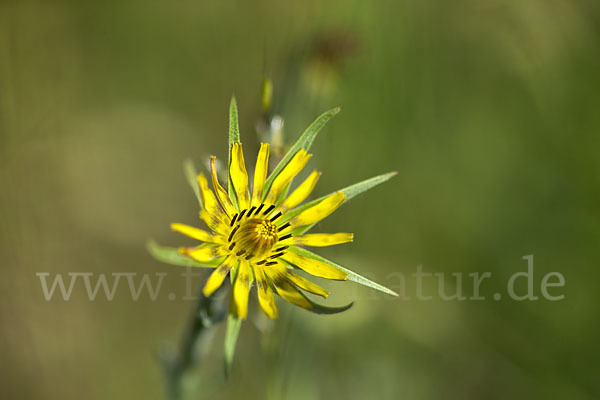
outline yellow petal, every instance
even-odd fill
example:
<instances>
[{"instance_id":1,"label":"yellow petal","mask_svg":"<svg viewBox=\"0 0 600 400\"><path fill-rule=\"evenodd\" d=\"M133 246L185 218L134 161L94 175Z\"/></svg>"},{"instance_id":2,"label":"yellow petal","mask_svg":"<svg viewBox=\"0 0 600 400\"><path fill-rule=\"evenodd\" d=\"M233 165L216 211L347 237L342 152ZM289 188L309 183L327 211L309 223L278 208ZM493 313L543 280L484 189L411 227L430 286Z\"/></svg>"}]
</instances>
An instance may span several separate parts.
<instances>
[{"instance_id":1,"label":"yellow petal","mask_svg":"<svg viewBox=\"0 0 600 400\"><path fill-rule=\"evenodd\" d=\"M263 190L268 170L269 154L270 147L269 144L262 143L258 155L254 175L254 180L252 196L252 206L258 206L261 202L263 195Z\"/></svg>"},{"instance_id":2,"label":"yellow petal","mask_svg":"<svg viewBox=\"0 0 600 400\"><path fill-rule=\"evenodd\" d=\"M265 271L269 277L272 281L278 294L285 300L291 303L306 309L311 309L312 307L311 303L292 285L288 281L284 279L280 276L276 274L272 275L269 272Z\"/></svg>"},{"instance_id":3,"label":"yellow petal","mask_svg":"<svg viewBox=\"0 0 600 400\"><path fill-rule=\"evenodd\" d=\"M217 268L213 271L206 283L203 289L204 296L208 297L214 293L222 284L224 280L234 266L236 261L235 257L230 256Z\"/></svg>"},{"instance_id":4,"label":"yellow petal","mask_svg":"<svg viewBox=\"0 0 600 400\"><path fill-rule=\"evenodd\" d=\"M275 204L279 198L282 192L291 179L297 175L307 163L311 156L304 149L300 149L289 162L274 180L266 200L266 203L271 204Z\"/></svg>"},{"instance_id":5,"label":"yellow petal","mask_svg":"<svg viewBox=\"0 0 600 400\"><path fill-rule=\"evenodd\" d=\"M200 217L210 229L214 232L224 236L228 236L231 229L227 223L226 223L215 214L211 214L206 209L201 209L199 215ZM226 218L225 214L221 212L221 216Z\"/></svg>"},{"instance_id":6,"label":"yellow petal","mask_svg":"<svg viewBox=\"0 0 600 400\"><path fill-rule=\"evenodd\" d=\"M232 148L232 153L230 169L230 175L237 197L239 206L241 210L249 207L248 177L248 175L246 170L242 148L242 143L233 143Z\"/></svg>"},{"instance_id":7,"label":"yellow petal","mask_svg":"<svg viewBox=\"0 0 600 400\"><path fill-rule=\"evenodd\" d=\"M217 197L221 205L229 217L232 217L236 212L235 208L232 203L227 193L219 183L217 178L216 157L212 156L210 160L211 168L211 174L213 186Z\"/></svg>"},{"instance_id":8,"label":"yellow petal","mask_svg":"<svg viewBox=\"0 0 600 400\"><path fill-rule=\"evenodd\" d=\"M308 197L314 188L321 174L321 172L313 171L287 198L280 207L283 212L296 206Z\"/></svg>"},{"instance_id":9,"label":"yellow petal","mask_svg":"<svg viewBox=\"0 0 600 400\"><path fill-rule=\"evenodd\" d=\"M326 290L314 283L295 273L289 268L281 263L277 263L279 264L269 266L264 268L270 269L271 267L275 272L279 274L293 284L300 288L309 292L326 298L330 294Z\"/></svg>"},{"instance_id":10,"label":"yellow petal","mask_svg":"<svg viewBox=\"0 0 600 400\"><path fill-rule=\"evenodd\" d=\"M193 248L179 248L180 253L184 254L190 257L199 262L204 262L204 263L212 261L227 254L226 250L223 246L213 245L205 246L207 245L203 245Z\"/></svg>"},{"instance_id":11,"label":"yellow petal","mask_svg":"<svg viewBox=\"0 0 600 400\"><path fill-rule=\"evenodd\" d=\"M233 293L233 297L237 314L239 318L246 319L248 307L248 299L251 281L250 268L248 261L242 259L235 279Z\"/></svg>"},{"instance_id":12,"label":"yellow petal","mask_svg":"<svg viewBox=\"0 0 600 400\"><path fill-rule=\"evenodd\" d=\"M275 305L273 293L268 285L268 283L262 267L258 266L254 268L254 269L258 290L258 297L261 308L266 315L270 318L275 319L278 315L278 311Z\"/></svg>"},{"instance_id":13,"label":"yellow petal","mask_svg":"<svg viewBox=\"0 0 600 400\"><path fill-rule=\"evenodd\" d=\"M338 208L346 199L344 193L340 191L329 196L314 206L305 210L290 221L293 227L311 225L325 218Z\"/></svg>"},{"instance_id":14,"label":"yellow petal","mask_svg":"<svg viewBox=\"0 0 600 400\"><path fill-rule=\"evenodd\" d=\"M354 241L353 240L353 234L349 233L345 233L325 234L317 233L319 234L305 234L300 236L296 236L292 237L293 244L317 247L322 247L340 244Z\"/></svg>"},{"instance_id":15,"label":"yellow petal","mask_svg":"<svg viewBox=\"0 0 600 400\"><path fill-rule=\"evenodd\" d=\"M219 236L212 235L204 230L190 226L185 224L177 223L172 223L171 228L172 230L180 233L197 240L209 243L214 243L227 244L226 238Z\"/></svg>"},{"instance_id":16,"label":"yellow petal","mask_svg":"<svg viewBox=\"0 0 600 400\"><path fill-rule=\"evenodd\" d=\"M281 257L286 261L305 271L310 274L319 277L336 280L347 280L347 274L340 270L330 265L323 262L306 257L300 255L292 252L288 252Z\"/></svg>"},{"instance_id":17,"label":"yellow petal","mask_svg":"<svg viewBox=\"0 0 600 400\"><path fill-rule=\"evenodd\" d=\"M208 183L206 178L204 174L200 174L197 179L199 184L204 207L205 210L217 217L224 214L221 208L218 203L216 198L212 190L208 187Z\"/></svg>"}]
</instances>

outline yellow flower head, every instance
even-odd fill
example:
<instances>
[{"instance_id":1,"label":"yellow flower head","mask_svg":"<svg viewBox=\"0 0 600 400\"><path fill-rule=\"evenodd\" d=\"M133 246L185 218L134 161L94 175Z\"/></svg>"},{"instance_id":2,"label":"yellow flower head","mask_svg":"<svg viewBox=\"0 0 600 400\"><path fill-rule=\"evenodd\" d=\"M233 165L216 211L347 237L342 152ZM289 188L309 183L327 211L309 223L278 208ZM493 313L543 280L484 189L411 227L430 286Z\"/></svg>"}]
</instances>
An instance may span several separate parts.
<instances>
[{"instance_id":1,"label":"yellow flower head","mask_svg":"<svg viewBox=\"0 0 600 400\"><path fill-rule=\"evenodd\" d=\"M291 181L304 167L312 155L301 148L279 172L273 179L266 180L269 161L269 144L261 144L256 163L251 196L241 143L232 143L229 174L232 191L228 192L219 184L215 157L211 157L211 178L213 190L209 187L207 178L201 173L198 177L202 206L200 216L211 232L176 222L170 226L173 230L203 242L197 247L181 248L180 252L202 263L220 261L219 265L211 274L203 289L204 296L210 296L218 289L229 274L233 276L233 303L239 318L246 318L249 292L253 282L256 281L259 303L265 314L271 318L277 318L277 309L274 303L273 291L287 301L304 308L311 309L314 305L302 294L301 290L325 297L329 296L327 291L292 271L296 267L316 277L337 280L347 280L347 273L325 262L299 254L299 246L328 246L352 241L353 235L349 233L321 234L297 234L331 214L347 199L342 191L331 194L310 207L297 207L312 191L320 175L317 171L312 172L295 190L287 194Z\"/></svg>"},{"instance_id":2,"label":"yellow flower head","mask_svg":"<svg viewBox=\"0 0 600 400\"><path fill-rule=\"evenodd\" d=\"M318 133L330 118L339 112L341 108L335 108L320 115L305 131L268 176L270 144L261 144L254 170L251 190L239 135L237 106L233 98L230 105L229 153L230 157L227 191L222 187L218 179L216 158L211 156L210 169L211 190L207 177L203 174L197 175L191 163L186 164L186 175L201 205L200 216L210 231L179 223L171 223L171 229L204 243L194 247L173 248L160 246L151 240L148 244L149 252L160 261L177 265L215 268L203 287L203 294L208 297L221 287L228 275L232 283L232 317L247 318L249 291L256 281L259 304L269 318L276 318L278 314L274 301L274 292L287 301L316 313L331 314L347 310L353 303L339 307L328 307L315 303L304 295L304 291L327 298L329 292L294 272L300 269L313 276L334 280L350 280L396 297L395 292L354 272L315 254L305 248L329 246L353 241L353 235L349 233L319 234L307 234L314 224L327 217L346 201L386 181L397 173L392 172L370 178L323 197L301 204L312 192L321 174L315 170L289 194L292 179L299 174L311 157L307 152ZM228 324L228 332L235 338L240 326Z\"/></svg>"}]
</instances>

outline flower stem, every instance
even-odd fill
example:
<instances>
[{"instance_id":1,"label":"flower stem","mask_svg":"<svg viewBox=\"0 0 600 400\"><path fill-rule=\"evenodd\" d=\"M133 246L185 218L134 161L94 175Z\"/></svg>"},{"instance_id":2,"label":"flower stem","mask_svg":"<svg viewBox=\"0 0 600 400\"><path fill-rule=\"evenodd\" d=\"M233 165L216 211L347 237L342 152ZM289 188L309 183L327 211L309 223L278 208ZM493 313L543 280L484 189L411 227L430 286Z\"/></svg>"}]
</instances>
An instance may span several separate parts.
<instances>
[{"instance_id":1,"label":"flower stem","mask_svg":"<svg viewBox=\"0 0 600 400\"><path fill-rule=\"evenodd\" d=\"M223 320L226 314L226 310L223 299L219 292L224 292L223 287L216 293L209 297L205 297L202 292L204 285L210 274L206 273L203 277L197 297L197 301L193 309L182 337L178 351L170 354L164 354L162 358L162 363L165 371L167 388L167 395L170 400L181 400L184 398L183 387L183 379L186 373L199 361L196 356L196 346L200 339L206 336L214 325Z\"/></svg>"}]
</instances>

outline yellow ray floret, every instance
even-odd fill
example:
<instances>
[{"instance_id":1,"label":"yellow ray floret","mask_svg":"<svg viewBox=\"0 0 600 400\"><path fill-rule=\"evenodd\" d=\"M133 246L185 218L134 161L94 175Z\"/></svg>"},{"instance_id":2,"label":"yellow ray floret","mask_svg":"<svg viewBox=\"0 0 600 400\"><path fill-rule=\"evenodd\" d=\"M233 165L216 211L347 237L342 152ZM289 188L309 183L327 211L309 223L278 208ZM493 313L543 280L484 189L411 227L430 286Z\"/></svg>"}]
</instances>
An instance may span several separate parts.
<instances>
[{"instance_id":1,"label":"yellow ray floret","mask_svg":"<svg viewBox=\"0 0 600 400\"><path fill-rule=\"evenodd\" d=\"M340 191L329 196L314 206L307 209L291 220L291 225L295 227L311 225L325 218L335 211L346 199L344 193Z\"/></svg>"},{"instance_id":2,"label":"yellow ray floret","mask_svg":"<svg viewBox=\"0 0 600 400\"><path fill-rule=\"evenodd\" d=\"M233 143L231 153L230 175L237 197L238 202L240 209L245 209L249 207L248 177L245 165L242 149L242 143Z\"/></svg>"},{"instance_id":3,"label":"yellow ray floret","mask_svg":"<svg viewBox=\"0 0 600 400\"><path fill-rule=\"evenodd\" d=\"M219 183L217 178L216 157L211 156L210 160L211 172L211 176L214 190L219 201L221 205L229 217L230 217L236 213L235 207L233 205L227 193Z\"/></svg>"},{"instance_id":4,"label":"yellow ray floret","mask_svg":"<svg viewBox=\"0 0 600 400\"><path fill-rule=\"evenodd\" d=\"M204 174L200 174L197 178L203 203L203 206L206 211L218 218L218 217L224 215L213 192L208 186L208 182Z\"/></svg>"},{"instance_id":5,"label":"yellow ray floret","mask_svg":"<svg viewBox=\"0 0 600 400\"><path fill-rule=\"evenodd\" d=\"M274 298L273 294L270 288L262 267L255 267L254 270L258 291L258 295L259 303L261 308L269 318L277 318L278 314L278 311L275 305Z\"/></svg>"},{"instance_id":6,"label":"yellow ray floret","mask_svg":"<svg viewBox=\"0 0 600 400\"><path fill-rule=\"evenodd\" d=\"M336 280L346 280L348 275L344 272L330 265L320 261L306 257L300 255L292 252L289 252L284 255L281 258L310 274L319 277Z\"/></svg>"},{"instance_id":7,"label":"yellow ray floret","mask_svg":"<svg viewBox=\"0 0 600 400\"><path fill-rule=\"evenodd\" d=\"M227 244L227 241L222 237L217 235L213 235L201 229L190 226L185 224L177 223L172 223L171 226L172 230L180 233L197 240L209 243Z\"/></svg>"},{"instance_id":8,"label":"yellow ray floret","mask_svg":"<svg viewBox=\"0 0 600 400\"><path fill-rule=\"evenodd\" d=\"M214 293L222 284L225 278L236 264L238 262L236 258L232 256L228 256L224 261L218 268L213 271L206 283L203 289L204 296L208 297Z\"/></svg>"},{"instance_id":9,"label":"yellow ray floret","mask_svg":"<svg viewBox=\"0 0 600 400\"><path fill-rule=\"evenodd\" d=\"M217 215L209 213L206 209L201 209L199 215L200 217L211 230L216 233L226 237L229 233L230 229L229 230L229 225L217 217ZM222 217L226 217L223 212Z\"/></svg>"},{"instance_id":10,"label":"yellow ray floret","mask_svg":"<svg viewBox=\"0 0 600 400\"><path fill-rule=\"evenodd\" d=\"M314 188L321 174L321 172L313 171L286 199L280 207L281 211L285 211L292 208L296 206L306 199L310 194Z\"/></svg>"},{"instance_id":11,"label":"yellow ray floret","mask_svg":"<svg viewBox=\"0 0 600 400\"><path fill-rule=\"evenodd\" d=\"M292 243L298 245L310 246L315 247L322 247L334 245L341 244L353 241L353 233L346 233L324 234L318 233L316 234L305 234L300 236L296 236L291 239Z\"/></svg>"},{"instance_id":12,"label":"yellow ray floret","mask_svg":"<svg viewBox=\"0 0 600 400\"><path fill-rule=\"evenodd\" d=\"M222 246L218 245L202 245L197 247L191 248L180 248L179 252L188 256L199 262L204 263L212 261L220 257L227 255L226 248Z\"/></svg>"},{"instance_id":13,"label":"yellow ray floret","mask_svg":"<svg viewBox=\"0 0 600 400\"><path fill-rule=\"evenodd\" d=\"M329 294L326 290L301 276L296 274L290 269L286 266L280 262L278 264L270 266L269 269L272 269L273 273L278 274L278 276L289 281L289 282L302 289L306 291L326 298Z\"/></svg>"},{"instance_id":14,"label":"yellow ray floret","mask_svg":"<svg viewBox=\"0 0 600 400\"><path fill-rule=\"evenodd\" d=\"M291 303L306 309L311 309L312 305L297 289L286 280L280 277L276 276L271 276L269 273L269 276L272 280L276 290L279 295L285 300Z\"/></svg>"},{"instance_id":15,"label":"yellow ray floret","mask_svg":"<svg viewBox=\"0 0 600 400\"><path fill-rule=\"evenodd\" d=\"M254 181L252 193L252 206L258 206L261 202L263 195L263 190L268 170L269 154L269 150L270 148L269 144L261 143L261 145L257 159L256 164L254 175Z\"/></svg>"},{"instance_id":16,"label":"yellow ray floret","mask_svg":"<svg viewBox=\"0 0 600 400\"><path fill-rule=\"evenodd\" d=\"M274 180L267 197L267 203L275 204L288 183L302 170L312 155L307 153L304 149L300 149Z\"/></svg>"},{"instance_id":17,"label":"yellow ray floret","mask_svg":"<svg viewBox=\"0 0 600 400\"><path fill-rule=\"evenodd\" d=\"M238 317L244 319L247 317L248 303L248 299L251 281L251 271L249 263L244 259L242 259L235 279L233 291L233 297Z\"/></svg>"}]
</instances>

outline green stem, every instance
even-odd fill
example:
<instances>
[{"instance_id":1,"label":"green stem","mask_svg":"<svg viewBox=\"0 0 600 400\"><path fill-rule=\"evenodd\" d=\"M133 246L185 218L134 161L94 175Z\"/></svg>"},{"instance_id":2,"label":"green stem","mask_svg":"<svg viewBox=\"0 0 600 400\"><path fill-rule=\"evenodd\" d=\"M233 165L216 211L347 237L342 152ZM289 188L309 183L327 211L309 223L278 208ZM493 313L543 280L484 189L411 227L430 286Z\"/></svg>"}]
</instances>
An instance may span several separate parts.
<instances>
[{"instance_id":1,"label":"green stem","mask_svg":"<svg viewBox=\"0 0 600 400\"><path fill-rule=\"evenodd\" d=\"M210 297L205 297L202 292L206 280L210 274L205 274L197 297L197 301L191 315L181 340L179 350L176 355L171 355L163 360L163 365L166 373L167 395L170 400L183 400L182 383L185 375L191 367L193 367L196 361L194 357L196 345L201 338L206 335L215 324L222 321L226 314L222 298L218 293L222 292L223 287Z\"/></svg>"}]
</instances>

